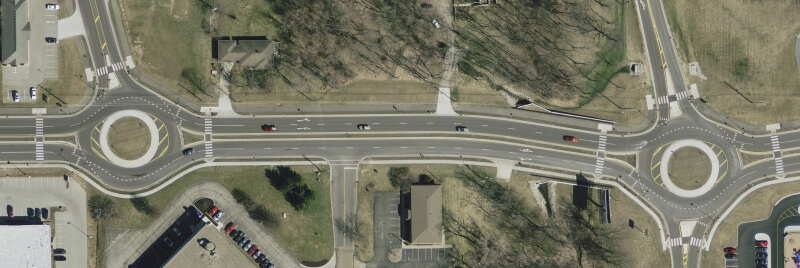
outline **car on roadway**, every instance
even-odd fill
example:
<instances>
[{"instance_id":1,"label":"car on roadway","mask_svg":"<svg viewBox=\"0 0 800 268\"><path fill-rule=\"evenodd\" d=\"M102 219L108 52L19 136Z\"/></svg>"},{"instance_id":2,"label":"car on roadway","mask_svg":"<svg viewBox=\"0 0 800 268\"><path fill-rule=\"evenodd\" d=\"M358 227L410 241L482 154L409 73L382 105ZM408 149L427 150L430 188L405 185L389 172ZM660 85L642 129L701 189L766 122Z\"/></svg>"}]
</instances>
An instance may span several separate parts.
<instances>
[{"instance_id":1,"label":"car on roadway","mask_svg":"<svg viewBox=\"0 0 800 268\"><path fill-rule=\"evenodd\" d=\"M261 126L262 130L266 132L273 132L277 131L277 127L274 125L268 124L266 124Z\"/></svg>"},{"instance_id":2,"label":"car on roadway","mask_svg":"<svg viewBox=\"0 0 800 268\"><path fill-rule=\"evenodd\" d=\"M66 254L66 250L62 248L57 248L55 249L54 249L53 253L56 254Z\"/></svg>"},{"instance_id":3,"label":"car on roadway","mask_svg":"<svg viewBox=\"0 0 800 268\"><path fill-rule=\"evenodd\" d=\"M164 237L162 241L164 241L164 242L167 246L172 247L174 245L172 241L167 237Z\"/></svg>"},{"instance_id":4,"label":"car on roadway","mask_svg":"<svg viewBox=\"0 0 800 268\"><path fill-rule=\"evenodd\" d=\"M722 250L726 253L736 253L736 249L732 247L727 247Z\"/></svg>"},{"instance_id":5,"label":"car on roadway","mask_svg":"<svg viewBox=\"0 0 800 268\"><path fill-rule=\"evenodd\" d=\"M42 211L42 218L47 219L49 218L49 210L47 208L43 208L41 209Z\"/></svg>"},{"instance_id":6,"label":"car on roadway","mask_svg":"<svg viewBox=\"0 0 800 268\"><path fill-rule=\"evenodd\" d=\"M468 128L464 126L456 126L456 128L455 129L460 132L470 132Z\"/></svg>"},{"instance_id":7,"label":"car on roadway","mask_svg":"<svg viewBox=\"0 0 800 268\"><path fill-rule=\"evenodd\" d=\"M57 255L53 257L55 261L66 261L66 257L65 256Z\"/></svg>"},{"instance_id":8,"label":"car on roadway","mask_svg":"<svg viewBox=\"0 0 800 268\"><path fill-rule=\"evenodd\" d=\"M564 141L577 143L578 141L578 139L576 137L572 136L565 135L562 137Z\"/></svg>"},{"instance_id":9,"label":"car on roadway","mask_svg":"<svg viewBox=\"0 0 800 268\"><path fill-rule=\"evenodd\" d=\"M224 214L224 212L220 210L218 210L212 217L213 220L215 221L219 221Z\"/></svg>"},{"instance_id":10,"label":"car on roadway","mask_svg":"<svg viewBox=\"0 0 800 268\"><path fill-rule=\"evenodd\" d=\"M14 90L11 91L12 96L12 100L15 102L19 102L19 95L18 91Z\"/></svg>"},{"instance_id":11,"label":"car on roadway","mask_svg":"<svg viewBox=\"0 0 800 268\"><path fill-rule=\"evenodd\" d=\"M213 217L213 216L218 210L219 209L215 206L212 206L207 212L208 215Z\"/></svg>"},{"instance_id":12,"label":"car on roadway","mask_svg":"<svg viewBox=\"0 0 800 268\"><path fill-rule=\"evenodd\" d=\"M358 129L363 130L370 130L370 126L367 124L358 124L357 127Z\"/></svg>"},{"instance_id":13,"label":"car on roadway","mask_svg":"<svg viewBox=\"0 0 800 268\"><path fill-rule=\"evenodd\" d=\"M193 154L195 152L194 149L195 148L187 148L186 150L185 148L182 152L184 156Z\"/></svg>"},{"instance_id":14,"label":"car on roadway","mask_svg":"<svg viewBox=\"0 0 800 268\"><path fill-rule=\"evenodd\" d=\"M46 4L45 7L47 10L59 10L59 5L57 4L53 4L49 3L51 4Z\"/></svg>"},{"instance_id":15,"label":"car on roadway","mask_svg":"<svg viewBox=\"0 0 800 268\"><path fill-rule=\"evenodd\" d=\"M229 222L226 227L225 230L226 233L230 234L237 226L238 225L234 222Z\"/></svg>"},{"instance_id":16,"label":"car on roadway","mask_svg":"<svg viewBox=\"0 0 800 268\"><path fill-rule=\"evenodd\" d=\"M30 96L32 100L36 100L37 96L36 89L36 87L30 87Z\"/></svg>"},{"instance_id":17,"label":"car on roadway","mask_svg":"<svg viewBox=\"0 0 800 268\"><path fill-rule=\"evenodd\" d=\"M51 37L45 37L46 44L47 43L56 43L58 42L57 38Z\"/></svg>"},{"instance_id":18,"label":"car on roadway","mask_svg":"<svg viewBox=\"0 0 800 268\"><path fill-rule=\"evenodd\" d=\"M768 241L760 240L761 241L756 241L756 247L768 247Z\"/></svg>"},{"instance_id":19,"label":"car on roadway","mask_svg":"<svg viewBox=\"0 0 800 268\"><path fill-rule=\"evenodd\" d=\"M14 216L14 210L12 205L7 205L7 214L9 218L13 218Z\"/></svg>"}]
</instances>

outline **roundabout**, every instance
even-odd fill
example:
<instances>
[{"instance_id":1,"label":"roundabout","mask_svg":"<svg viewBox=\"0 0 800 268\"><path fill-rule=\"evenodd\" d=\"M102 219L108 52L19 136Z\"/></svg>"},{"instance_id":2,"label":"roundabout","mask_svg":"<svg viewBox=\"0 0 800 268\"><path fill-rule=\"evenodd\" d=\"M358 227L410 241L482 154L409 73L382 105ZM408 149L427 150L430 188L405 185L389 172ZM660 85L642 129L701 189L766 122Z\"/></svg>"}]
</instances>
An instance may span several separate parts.
<instances>
[{"instance_id":1,"label":"roundabout","mask_svg":"<svg viewBox=\"0 0 800 268\"><path fill-rule=\"evenodd\" d=\"M692 198L702 196L711 190L716 183L720 173L720 161L713 149L707 143L697 140L681 140L671 144L665 148L660 160L659 174L665 188L674 194L681 197L688 198ZM687 147L696 148L706 155L710 161L710 174L705 182L699 188L693 189L685 189L677 186L671 179L669 169L669 164L672 159L673 154L678 150Z\"/></svg>"},{"instance_id":2,"label":"roundabout","mask_svg":"<svg viewBox=\"0 0 800 268\"><path fill-rule=\"evenodd\" d=\"M146 164L154 158L158 149L159 141L159 129L156 125L155 121L147 114L141 111L135 110L125 110L113 113L105 119L99 132L99 146L104 158L115 165L125 168L135 168L140 167ZM148 149L141 157L131 160L124 159L116 155L111 148L109 141L109 133L111 128L116 121L127 117L132 117L142 122L147 129L150 136Z\"/></svg>"}]
</instances>

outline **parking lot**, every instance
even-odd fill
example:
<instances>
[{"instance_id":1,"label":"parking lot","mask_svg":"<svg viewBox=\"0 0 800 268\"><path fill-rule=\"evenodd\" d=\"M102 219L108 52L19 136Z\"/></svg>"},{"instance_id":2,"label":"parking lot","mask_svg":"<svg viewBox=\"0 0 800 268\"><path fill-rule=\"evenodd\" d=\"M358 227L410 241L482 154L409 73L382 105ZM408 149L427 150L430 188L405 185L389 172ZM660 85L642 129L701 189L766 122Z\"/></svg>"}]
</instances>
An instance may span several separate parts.
<instances>
[{"instance_id":1,"label":"parking lot","mask_svg":"<svg viewBox=\"0 0 800 268\"><path fill-rule=\"evenodd\" d=\"M66 261L55 262L55 267L87 267L87 243L89 238L86 233L87 221L86 201L87 199L85 191L77 183L71 183L69 188L66 187L66 181L61 177L53 178L0 178L0 197L3 201L3 206L12 205L15 210L15 220L21 220L35 223L40 220L29 218L27 214L27 208L49 208L49 219L44 222L53 220L52 224L55 235L52 243L54 248L62 248L66 250ZM58 211L59 206L66 208L63 212Z\"/></svg>"}]
</instances>

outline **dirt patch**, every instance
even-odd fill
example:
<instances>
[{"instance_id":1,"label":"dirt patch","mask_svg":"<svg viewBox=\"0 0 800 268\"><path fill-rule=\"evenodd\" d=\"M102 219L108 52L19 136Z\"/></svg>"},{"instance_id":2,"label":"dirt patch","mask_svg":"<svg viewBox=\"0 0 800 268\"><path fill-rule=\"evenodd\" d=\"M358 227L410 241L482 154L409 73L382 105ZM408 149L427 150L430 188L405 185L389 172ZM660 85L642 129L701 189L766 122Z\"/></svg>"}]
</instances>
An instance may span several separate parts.
<instances>
[{"instance_id":1,"label":"dirt patch","mask_svg":"<svg viewBox=\"0 0 800 268\"><path fill-rule=\"evenodd\" d=\"M126 117L115 122L111 127L108 136L110 146L113 153L119 157L126 160L132 160L137 159L145 154L149 148L151 136L148 129L140 119L130 117Z\"/></svg>"},{"instance_id":2,"label":"dirt patch","mask_svg":"<svg viewBox=\"0 0 800 268\"><path fill-rule=\"evenodd\" d=\"M681 148L673 153L669 160L668 173L671 180L674 184L680 188L688 190L696 189L703 185L708 179L711 173L711 162L707 155L702 150L692 147Z\"/></svg>"},{"instance_id":3,"label":"dirt patch","mask_svg":"<svg viewBox=\"0 0 800 268\"><path fill-rule=\"evenodd\" d=\"M686 66L681 67L688 79L687 83L698 83L700 94L708 103L708 108L749 124L762 125L800 119L800 106L796 105L800 100L796 89L800 87L800 77L794 55L797 35L800 30L800 20L796 19L800 6L791 1L769 1L765 2L743 1L727 2L723 9L715 3L704 1L677 0L664 2L677 46L678 51L683 63L698 61L708 80L702 83L699 78L687 75Z\"/></svg>"}]
</instances>

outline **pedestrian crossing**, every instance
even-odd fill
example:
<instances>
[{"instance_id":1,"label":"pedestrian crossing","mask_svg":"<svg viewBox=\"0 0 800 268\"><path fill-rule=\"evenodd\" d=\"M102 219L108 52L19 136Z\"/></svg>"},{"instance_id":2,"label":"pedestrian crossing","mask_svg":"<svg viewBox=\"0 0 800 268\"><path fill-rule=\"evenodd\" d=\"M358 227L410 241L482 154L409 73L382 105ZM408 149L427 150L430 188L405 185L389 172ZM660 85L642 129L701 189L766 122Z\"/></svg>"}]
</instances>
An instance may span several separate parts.
<instances>
[{"instance_id":1,"label":"pedestrian crossing","mask_svg":"<svg viewBox=\"0 0 800 268\"><path fill-rule=\"evenodd\" d=\"M600 135L598 142L598 152L596 162L595 173L597 174L601 174L603 169L604 163L606 146L607 136L605 135Z\"/></svg>"},{"instance_id":2,"label":"pedestrian crossing","mask_svg":"<svg viewBox=\"0 0 800 268\"><path fill-rule=\"evenodd\" d=\"M688 99L689 96L687 91L683 91L673 95L659 96L657 99L658 104L666 104L672 101L676 101L684 99ZM672 96L673 98L674 96L674 100L670 100Z\"/></svg>"},{"instance_id":3,"label":"pedestrian crossing","mask_svg":"<svg viewBox=\"0 0 800 268\"><path fill-rule=\"evenodd\" d=\"M671 238L667 240L667 243L669 247L678 247L682 245L682 240L679 236L678 238Z\"/></svg>"},{"instance_id":4,"label":"pedestrian crossing","mask_svg":"<svg viewBox=\"0 0 800 268\"><path fill-rule=\"evenodd\" d=\"M775 160L776 174L780 174L784 173L782 157L782 155L780 151L779 139L777 135L772 135L771 138L771 142L774 156Z\"/></svg>"},{"instance_id":5,"label":"pedestrian crossing","mask_svg":"<svg viewBox=\"0 0 800 268\"><path fill-rule=\"evenodd\" d=\"M211 138L212 130L212 118L208 117L209 118L205 118L205 130L204 134L205 138L205 157L210 158L214 157L213 156L213 147Z\"/></svg>"},{"instance_id":6,"label":"pedestrian crossing","mask_svg":"<svg viewBox=\"0 0 800 268\"><path fill-rule=\"evenodd\" d=\"M658 100L658 104L665 104L669 103L669 96L660 96L656 99Z\"/></svg>"},{"instance_id":7,"label":"pedestrian crossing","mask_svg":"<svg viewBox=\"0 0 800 268\"><path fill-rule=\"evenodd\" d=\"M124 69L124 64L123 62L119 62L109 66L105 66L100 68L97 68L95 71L96 76L101 76L109 73L118 71Z\"/></svg>"},{"instance_id":8,"label":"pedestrian crossing","mask_svg":"<svg viewBox=\"0 0 800 268\"><path fill-rule=\"evenodd\" d=\"M703 247L704 243L704 240L693 237L691 237L690 240L690 244L697 247Z\"/></svg>"},{"instance_id":9,"label":"pedestrian crossing","mask_svg":"<svg viewBox=\"0 0 800 268\"><path fill-rule=\"evenodd\" d=\"M35 148L36 146L35 155L36 161L43 161L44 159L44 151L43 144L44 140L43 129L43 119L42 117L38 117L36 118L35 129Z\"/></svg>"}]
</instances>

